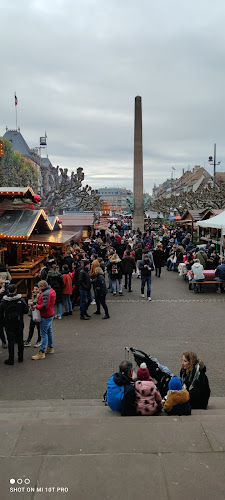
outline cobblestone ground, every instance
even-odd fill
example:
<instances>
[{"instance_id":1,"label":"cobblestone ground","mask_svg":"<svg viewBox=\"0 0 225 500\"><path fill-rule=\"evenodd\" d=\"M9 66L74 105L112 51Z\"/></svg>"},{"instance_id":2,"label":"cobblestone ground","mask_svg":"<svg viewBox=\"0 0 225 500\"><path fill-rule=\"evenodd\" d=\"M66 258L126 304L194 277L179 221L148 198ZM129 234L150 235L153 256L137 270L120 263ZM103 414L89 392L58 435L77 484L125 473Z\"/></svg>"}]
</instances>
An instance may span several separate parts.
<instances>
[{"instance_id":1,"label":"cobblestone ground","mask_svg":"<svg viewBox=\"0 0 225 500\"><path fill-rule=\"evenodd\" d=\"M216 285L208 285L204 294L196 295L188 289L187 283L176 273L163 269L161 279L153 276L152 285L152 303L140 297L140 280L133 276L133 293L128 293L125 289L123 297L107 295L111 319L103 322L100 316L93 315L96 306L90 306L89 311L92 317L89 321L80 321L78 308L76 308L72 317L67 317L53 322L55 354L46 356L46 360L32 361L30 357L38 351L33 346L25 349L25 360L23 364L16 363L12 368L3 364L8 352L0 348L0 399L19 399L100 398L105 389L105 384L110 375L118 369L118 364L124 357L124 346L135 346L158 358L161 363L167 364L174 373L179 374L181 353L186 350L196 351L206 364L213 396L225 396L225 386L224 353L225 352L224 335L225 294L216 295ZM28 329L28 318L25 320L25 339ZM34 334L33 343L37 340Z\"/></svg>"}]
</instances>

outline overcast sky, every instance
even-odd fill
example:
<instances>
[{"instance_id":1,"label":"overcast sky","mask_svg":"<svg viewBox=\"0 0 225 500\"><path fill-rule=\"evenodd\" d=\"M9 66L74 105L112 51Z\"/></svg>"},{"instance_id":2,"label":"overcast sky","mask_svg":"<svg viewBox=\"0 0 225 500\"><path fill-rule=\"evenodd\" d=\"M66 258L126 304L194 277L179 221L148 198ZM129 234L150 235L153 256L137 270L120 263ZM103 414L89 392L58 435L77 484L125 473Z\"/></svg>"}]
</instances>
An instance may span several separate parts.
<instances>
[{"instance_id":1,"label":"overcast sky","mask_svg":"<svg viewBox=\"0 0 225 500\"><path fill-rule=\"evenodd\" d=\"M154 183L159 184L170 177L173 165L176 177L180 176L183 168L187 169L199 164L208 168L208 156L213 154L213 143L217 142L217 159L223 161L218 171L225 170L225 28L225 0L190 0L186 2L179 0L27 0L0 0L1 33L0 135L4 134L6 124L9 129L15 129L14 91L18 99L18 125L29 146L34 147L39 144L39 137L47 131L49 157L53 164L72 169L84 167L85 181L93 187L116 186L132 188L133 171L134 101L136 95L142 96L143 130L144 190L150 193Z\"/></svg>"}]
</instances>

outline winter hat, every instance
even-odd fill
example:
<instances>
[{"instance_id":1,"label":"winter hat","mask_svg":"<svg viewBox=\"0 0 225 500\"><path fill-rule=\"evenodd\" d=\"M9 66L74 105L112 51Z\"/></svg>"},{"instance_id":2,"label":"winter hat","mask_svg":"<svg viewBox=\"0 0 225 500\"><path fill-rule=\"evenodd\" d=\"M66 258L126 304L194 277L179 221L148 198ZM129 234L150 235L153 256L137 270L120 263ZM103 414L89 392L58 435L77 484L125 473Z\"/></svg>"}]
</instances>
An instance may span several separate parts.
<instances>
[{"instance_id":1,"label":"winter hat","mask_svg":"<svg viewBox=\"0 0 225 500\"><path fill-rule=\"evenodd\" d=\"M87 259L85 259L83 263L84 267L88 265L89 263L90 265L90 261Z\"/></svg>"},{"instance_id":2,"label":"winter hat","mask_svg":"<svg viewBox=\"0 0 225 500\"><path fill-rule=\"evenodd\" d=\"M150 377L149 371L145 362L141 363L140 367L137 372L137 376L139 380L148 380Z\"/></svg>"},{"instance_id":3,"label":"winter hat","mask_svg":"<svg viewBox=\"0 0 225 500\"><path fill-rule=\"evenodd\" d=\"M176 377L173 377L170 381L168 385L168 389L174 391L178 391L182 390L182 385L181 381L178 377L174 376Z\"/></svg>"}]
</instances>

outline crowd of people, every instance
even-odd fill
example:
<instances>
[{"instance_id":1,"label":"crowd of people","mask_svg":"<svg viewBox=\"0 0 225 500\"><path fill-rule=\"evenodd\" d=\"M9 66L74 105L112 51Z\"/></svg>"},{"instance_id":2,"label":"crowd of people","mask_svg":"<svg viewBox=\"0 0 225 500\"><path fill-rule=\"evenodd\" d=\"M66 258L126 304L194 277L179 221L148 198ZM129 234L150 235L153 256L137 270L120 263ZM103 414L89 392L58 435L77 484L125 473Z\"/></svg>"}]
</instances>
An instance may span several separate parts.
<instances>
[{"instance_id":1,"label":"crowd of people","mask_svg":"<svg viewBox=\"0 0 225 500\"><path fill-rule=\"evenodd\" d=\"M24 326L23 315L28 313L30 317L29 330L23 343L23 348L30 347L35 330L37 330L37 338L33 346L39 349L38 353L32 357L33 360L44 359L46 354L54 353L52 324L54 318L59 321L66 316L72 316L75 308L80 308L80 320L90 320L89 307L90 303L96 305L95 315L101 315L101 307L104 311L103 320L109 320L110 316L107 301L107 294L122 296L125 292L132 293L132 281L135 275L140 281L140 291L141 297L151 301L151 285L153 271L157 278L161 278L161 269L165 264L168 270L175 270L176 264L182 261L196 273L201 271L200 267L214 266L219 277L225 276L225 261L221 264L220 258L210 241L204 251L194 247L189 234L165 225L146 224L144 232L128 228L120 223L111 225L106 231L100 231L92 238L80 239L79 244L73 241L64 249L60 248L53 248L49 256L45 259L37 276L37 282L27 304L17 292L15 285L10 284L11 276L4 266L0 264L0 337L4 348L8 347L9 357L5 364L14 364L14 344L18 342L18 361L23 362L22 342Z\"/></svg>"}]
</instances>

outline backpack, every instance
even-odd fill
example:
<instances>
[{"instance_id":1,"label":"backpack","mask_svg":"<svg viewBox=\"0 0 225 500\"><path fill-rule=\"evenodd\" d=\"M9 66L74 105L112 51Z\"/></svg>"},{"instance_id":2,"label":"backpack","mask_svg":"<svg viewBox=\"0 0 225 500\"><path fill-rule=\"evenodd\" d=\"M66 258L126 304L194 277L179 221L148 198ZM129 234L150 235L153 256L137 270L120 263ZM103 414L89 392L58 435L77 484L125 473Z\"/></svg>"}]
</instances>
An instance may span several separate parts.
<instances>
[{"instance_id":1,"label":"backpack","mask_svg":"<svg viewBox=\"0 0 225 500\"><path fill-rule=\"evenodd\" d=\"M118 274L118 269L117 264L112 264L112 274Z\"/></svg>"}]
</instances>

